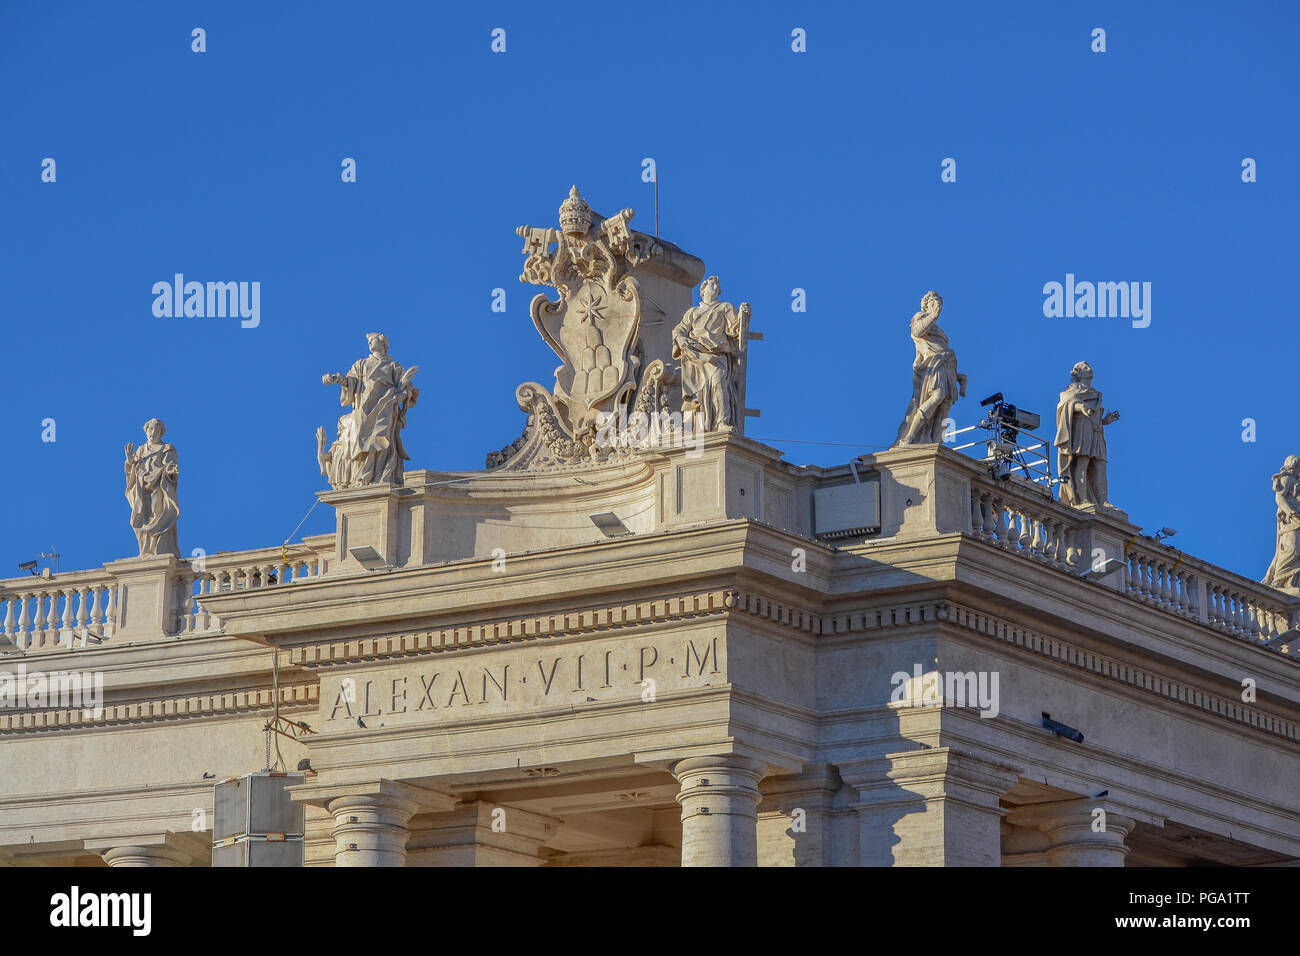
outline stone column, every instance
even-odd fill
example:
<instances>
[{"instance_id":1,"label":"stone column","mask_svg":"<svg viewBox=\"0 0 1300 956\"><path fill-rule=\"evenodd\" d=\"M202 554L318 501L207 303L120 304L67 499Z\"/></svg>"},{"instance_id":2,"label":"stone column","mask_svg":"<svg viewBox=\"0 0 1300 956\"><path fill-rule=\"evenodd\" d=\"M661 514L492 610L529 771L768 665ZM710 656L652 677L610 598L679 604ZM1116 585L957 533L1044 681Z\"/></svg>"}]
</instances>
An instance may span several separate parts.
<instances>
[{"instance_id":1,"label":"stone column","mask_svg":"<svg viewBox=\"0 0 1300 956\"><path fill-rule=\"evenodd\" d=\"M336 840L335 867L402 867L406 860L406 845L409 835L407 823L418 809L418 804L398 794L385 794L340 796L329 801L327 808L335 819L332 834Z\"/></svg>"},{"instance_id":2,"label":"stone column","mask_svg":"<svg viewBox=\"0 0 1300 956\"><path fill-rule=\"evenodd\" d=\"M837 765L843 779L858 790L862 800L854 807L859 813L860 866L999 866L1001 861L1001 795L1013 787L1019 778L1016 769L944 747L932 747Z\"/></svg>"},{"instance_id":3,"label":"stone column","mask_svg":"<svg viewBox=\"0 0 1300 956\"><path fill-rule=\"evenodd\" d=\"M196 858L194 854L201 851L196 845L183 846L181 838L172 833L137 834L128 836L87 840L84 844L85 849L99 854L110 867L180 867L192 865Z\"/></svg>"},{"instance_id":4,"label":"stone column","mask_svg":"<svg viewBox=\"0 0 1300 956\"><path fill-rule=\"evenodd\" d=\"M124 846L110 849L102 854L104 860L111 867L172 867L185 866L189 859L178 851L159 846Z\"/></svg>"},{"instance_id":5,"label":"stone column","mask_svg":"<svg viewBox=\"0 0 1300 956\"><path fill-rule=\"evenodd\" d=\"M1015 826L1034 826L1046 836L1048 843L1045 853L1048 866L1093 867L1123 867L1129 850L1124 840L1136 825L1137 820L1118 811L1105 798L1081 799L1023 806L1010 811L1007 820Z\"/></svg>"},{"instance_id":6,"label":"stone column","mask_svg":"<svg viewBox=\"0 0 1300 956\"><path fill-rule=\"evenodd\" d=\"M757 807L760 797L758 783L766 768L758 761L735 755L686 758L677 762L670 768L680 787L677 801L682 808L682 866L757 866Z\"/></svg>"},{"instance_id":7,"label":"stone column","mask_svg":"<svg viewBox=\"0 0 1300 956\"><path fill-rule=\"evenodd\" d=\"M320 782L290 787L289 791L295 801L323 808L329 816L323 819L309 812L308 820L320 829L332 818L331 835L334 841L334 866L406 866L409 819L418 812L439 812L449 810L457 804L457 798L449 794L398 781L382 779L363 784L335 785Z\"/></svg>"}]
</instances>

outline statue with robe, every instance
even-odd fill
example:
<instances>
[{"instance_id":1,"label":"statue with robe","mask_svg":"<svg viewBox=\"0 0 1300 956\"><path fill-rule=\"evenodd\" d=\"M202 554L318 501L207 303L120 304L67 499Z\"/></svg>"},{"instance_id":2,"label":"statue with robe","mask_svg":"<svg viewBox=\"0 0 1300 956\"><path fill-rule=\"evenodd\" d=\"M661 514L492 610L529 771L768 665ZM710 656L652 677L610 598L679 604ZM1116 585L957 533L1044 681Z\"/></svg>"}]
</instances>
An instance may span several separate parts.
<instances>
[{"instance_id":1,"label":"statue with robe","mask_svg":"<svg viewBox=\"0 0 1300 956\"><path fill-rule=\"evenodd\" d=\"M146 443L138 447L128 441L124 448L126 456L124 464L126 483L125 495L131 507L131 526L136 536L140 556L179 555L177 524L179 514L178 495L178 457L174 445L161 441L166 429L161 420L154 418L144 424Z\"/></svg>"},{"instance_id":2,"label":"statue with robe","mask_svg":"<svg viewBox=\"0 0 1300 956\"><path fill-rule=\"evenodd\" d=\"M942 443L944 436L944 423L958 398L965 395L967 377L958 372L956 355L949 346L948 337L937 323L944 303L937 292L929 291L922 297L920 310L910 320L910 332L915 348L912 396L897 435L895 445Z\"/></svg>"},{"instance_id":3,"label":"statue with robe","mask_svg":"<svg viewBox=\"0 0 1300 956\"><path fill-rule=\"evenodd\" d=\"M346 374L324 374L322 383L341 385L340 405L352 405L350 427L345 431L352 439L349 488L379 483L401 484L404 472L404 462L410 460L402 444L401 429L405 426L407 409L416 403L419 391L410 383L419 366L405 370L389 356L387 337L380 333L368 333L367 340L371 355L357 361Z\"/></svg>"},{"instance_id":4,"label":"statue with robe","mask_svg":"<svg viewBox=\"0 0 1300 956\"><path fill-rule=\"evenodd\" d=\"M1087 362L1079 362L1071 369L1071 384L1061 393L1056 414L1057 431L1053 442L1058 454L1058 472L1061 482L1060 501L1075 508L1089 505L1113 508L1108 499L1107 454L1104 427L1119 419L1118 411L1106 412L1102 404L1102 394L1092 386L1093 370Z\"/></svg>"},{"instance_id":5,"label":"statue with robe","mask_svg":"<svg viewBox=\"0 0 1300 956\"><path fill-rule=\"evenodd\" d=\"M1264 578L1264 584L1293 593L1300 593L1300 456L1287 456L1280 472L1273 477L1273 487L1277 509L1276 549L1274 558Z\"/></svg>"},{"instance_id":6,"label":"statue with robe","mask_svg":"<svg viewBox=\"0 0 1300 956\"><path fill-rule=\"evenodd\" d=\"M749 303L743 303L737 308L730 303L719 301L720 282L717 276L708 276L700 286L700 304L687 310L672 334L672 358L680 358L684 413L693 413L698 427L701 431L732 430L740 423L744 410L740 408L741 382L745 334L744 322L751 314Z\"/></svg>"},{"instance_id":7,"label":"statue with robe","mask_svg":"<svg viewBox=\"0 0 1300 956\"><path fill-rule=\"evenodd\" d=\"M317 460L320 466L321 475L326 477L332 489L337 490L351 488L354 484L354 461L356 457L356 443L352 432L353 426L353 418L351 413L346 413L337 420L337 439L326 449L327 434L323 426L317 429Z\"/></svg>"}]
</instances>

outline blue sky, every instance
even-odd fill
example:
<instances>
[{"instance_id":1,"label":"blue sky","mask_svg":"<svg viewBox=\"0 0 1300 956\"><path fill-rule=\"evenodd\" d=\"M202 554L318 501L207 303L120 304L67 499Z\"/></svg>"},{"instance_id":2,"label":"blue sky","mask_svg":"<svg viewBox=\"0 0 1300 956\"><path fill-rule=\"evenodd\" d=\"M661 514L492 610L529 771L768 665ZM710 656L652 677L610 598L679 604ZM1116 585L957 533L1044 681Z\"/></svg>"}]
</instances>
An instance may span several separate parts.
<instances>
[{"instance_id":1,"label":"blue sky","mask_svg":"<svg viewBox=\"0 0 1300 956\"><path fill-rule=\"evenodd\" d=\"M908 400L912 351L906 324L927 288L944 295L944 323L971 387L953 415L963 426L979 420L978 399L995 391L1049 419L1072 364L1086 358L1119 422L1109 429L1111 499L1143 526L1178 528L1173 545L1257 579L1274 550L1270 477L1299 446L1296 307L1289 301L1296 254L1300 7L1293 3L889 4L447 4L228 3L9 4L0 9L0 296L10 383L0 417L8 451L0 481L0 574L54 546L69 570L135 554L122 485L122 446L158 415L180 451L182 553L275 546L291 532L324 484L314 461L314 429L337 420L337 390L319 381L365 354L365 331L386 331L398 362L420 365L421 398L405 432L412 468L470 469L521 432L513 389L525 379L549 384L556 360L529 322L517 224L549 225L573 182L600 212L637 208L636 227L653 229L653 201L640 162L653 156L660 174L661 232L722 276L724 299L752 302L755 331L747 404L762 409L753 437L889 445ZM236 320L155 318L151 286L179 272L192 279L260 281L261 325L242 329ZM1070 273L1081 280L1152 282L1151 326L1138 330L1125 319L1044 317L1042 285ZM852 449L774 442L795 463L836 464ZM319 507L300 533L331 531L332 511ZM357 159L357 183L340 182L342 157ZM507 289L507 313L490 311L493 288ZM1258 182L1241 182L1242 158L1256 159ZM957 160L957 182L939 181L945 157ZM206 29L206 53L191 52L192 28ZM806 30L807 53L791 52L793 28ZM41 182L43 158L56 159L57 182ZM1106 29L1106 53L1091 52L1093 28ZM807 312L790 310L794 287L806 289ZM506 29L506 53L489 49L495 27ZM1257 421L1257 442L1242 442L1243 418ZM41 441L45 418L56 420L56 442Z\"/></svg>"}]
</instances>

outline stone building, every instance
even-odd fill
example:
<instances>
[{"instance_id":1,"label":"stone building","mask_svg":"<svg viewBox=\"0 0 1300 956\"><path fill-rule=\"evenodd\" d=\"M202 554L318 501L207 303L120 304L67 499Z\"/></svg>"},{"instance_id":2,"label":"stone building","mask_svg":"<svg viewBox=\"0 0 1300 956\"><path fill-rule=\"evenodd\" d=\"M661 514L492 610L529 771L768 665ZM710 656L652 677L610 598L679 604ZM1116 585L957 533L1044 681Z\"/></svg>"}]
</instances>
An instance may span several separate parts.
<instances>
[{"instance_id":1,"label":"stone building","mask_svg":"<svg viewBox=\"0 0 1300 956\"><path fill-rule=\"evenodd\" d=\"M556 229L524 228L527 279L561 291L533 301L533 321L564 362L553 389L526 382L515 393L529 425L480 472L411 471L384 457L363 460L398 481L363 485L336 464L392 453L375 433L419 435L412 376L375 347L341 382L360 432L340 421L339 452L321 451L337 530L290 545L193 558L145 553L90 570L0 581L4 638L10 696L0 710L0 863L11 865L209 865L214 781L271 766L303 772L290 791L306 808L306 866L1059 865L1293 865L1299 858L1300 674L1289 638L1300 614L1300 595L1252 581L1148 538L1114 507L1062 505L1047 487L935 442L905 443L834 468L798 466L744 433L749 308L690 295L705 273L700 259L630 228L631 210L602 219L573 191ZM919 350L909 417L950 402L956 367L929 299L913 326ZM47 679L43 695L29 693L34 675L102 674L96 707L70 705ZM612 429L616 416L640 411L644 429Z\"/></svg>"}]
</instances>

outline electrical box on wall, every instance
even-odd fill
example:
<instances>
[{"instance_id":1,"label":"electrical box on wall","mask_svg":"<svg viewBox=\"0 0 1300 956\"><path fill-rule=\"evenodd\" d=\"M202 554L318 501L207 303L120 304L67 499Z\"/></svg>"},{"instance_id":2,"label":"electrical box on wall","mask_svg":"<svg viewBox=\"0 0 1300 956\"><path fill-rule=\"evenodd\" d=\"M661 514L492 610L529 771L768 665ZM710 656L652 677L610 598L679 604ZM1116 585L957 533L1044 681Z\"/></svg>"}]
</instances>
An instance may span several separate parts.
<instances>
[{"instance_id":1,"label":"electrical box on wall","mask_svg":"<svg viewBox=\"0 0 1300 956\"><path fill-rule=\"evenodd\" d=\"M877 477L851 483L815 489L813 496L813 519L814 535L819 538L832 539L862 536L878 531L881 525L880 516L880 483Z\"/></svg>"}]
</instances>

